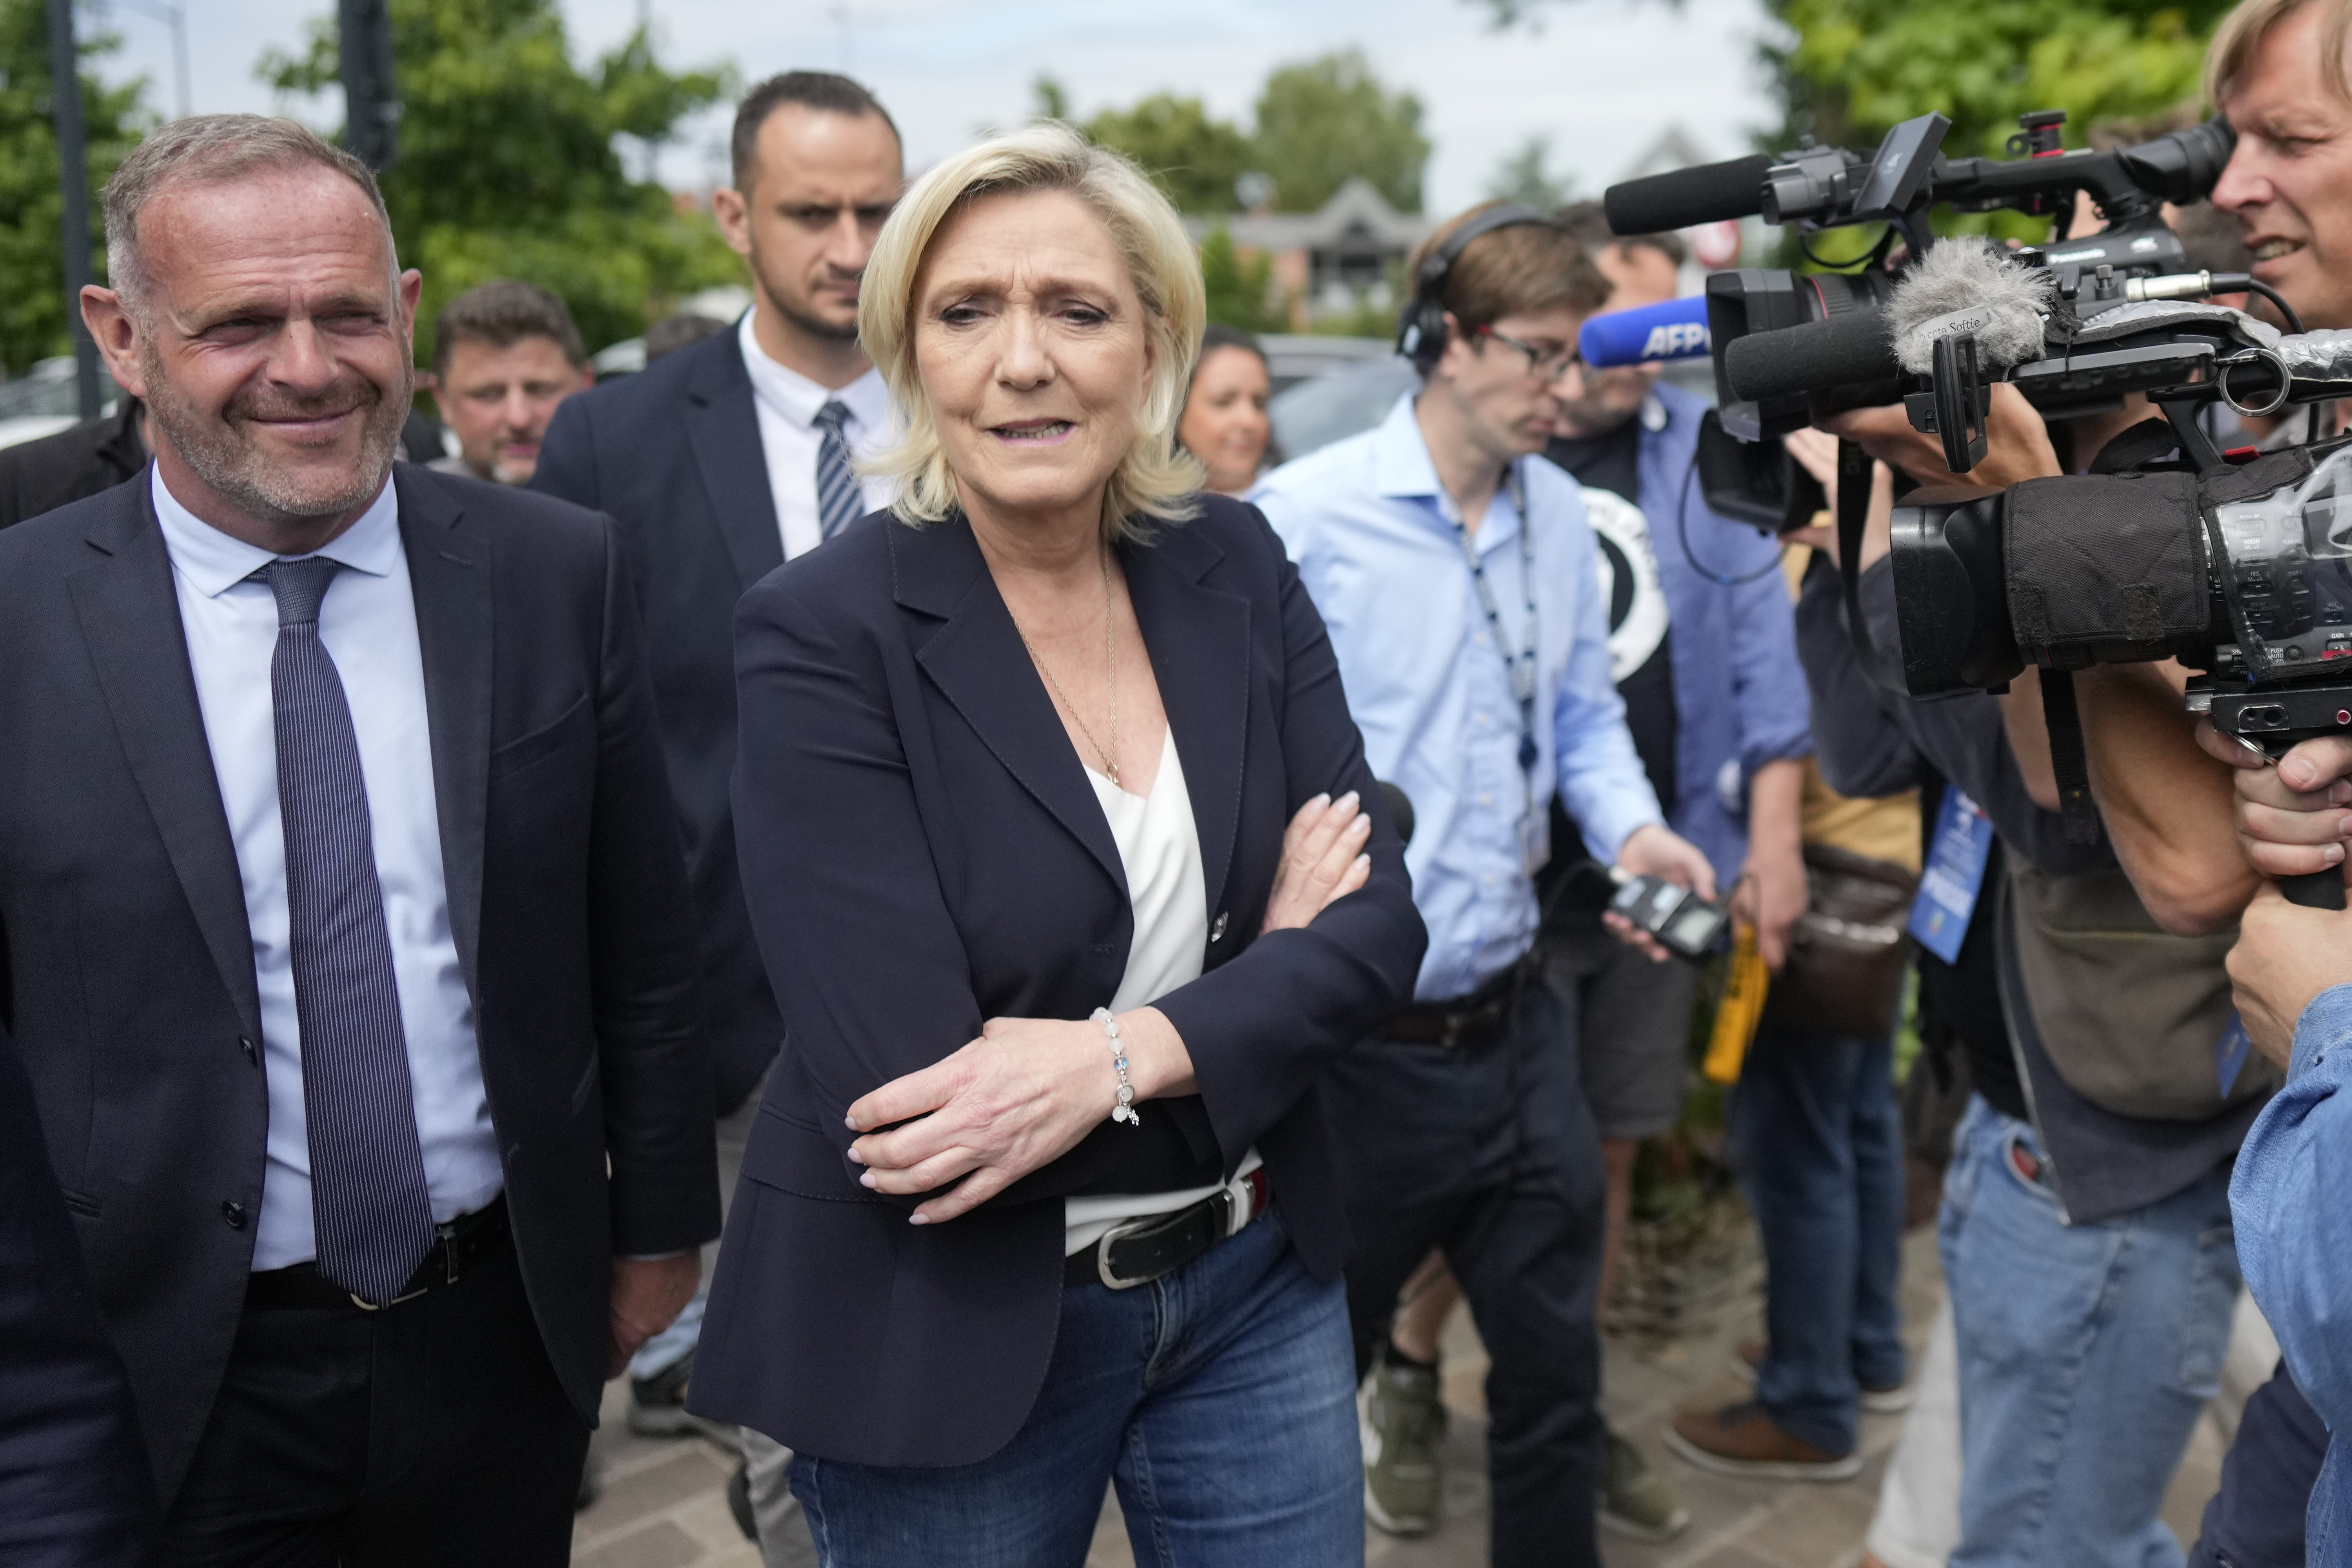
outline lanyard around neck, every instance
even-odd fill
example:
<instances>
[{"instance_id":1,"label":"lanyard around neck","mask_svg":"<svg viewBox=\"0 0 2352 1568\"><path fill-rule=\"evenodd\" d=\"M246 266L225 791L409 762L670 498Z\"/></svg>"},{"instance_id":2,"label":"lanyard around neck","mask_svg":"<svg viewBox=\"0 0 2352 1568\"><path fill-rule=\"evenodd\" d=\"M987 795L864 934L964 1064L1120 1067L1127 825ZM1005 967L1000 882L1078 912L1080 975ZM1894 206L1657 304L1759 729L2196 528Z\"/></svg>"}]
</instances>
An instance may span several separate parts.
<instances>
[{"instance_id":1,"label":"lanyard around neck","mask_svg":"<svg viewBox=\"0 0 2352 1568\"><path fill-rule=\"evenodd\" d=\"M1507 466L1501 486L1517 512L1525 610L1524 634L1518 654L1512 653L1500 621L1497 604L1481 557L1458 506L1440 485L1443 510L1453 526L1496 649L1504 662L1520 713L1519 766L1531 783L1538 757L1535 723L1538 648L1538 620L1531 529L1517 465Z\"/></svg>"}]
</instances>

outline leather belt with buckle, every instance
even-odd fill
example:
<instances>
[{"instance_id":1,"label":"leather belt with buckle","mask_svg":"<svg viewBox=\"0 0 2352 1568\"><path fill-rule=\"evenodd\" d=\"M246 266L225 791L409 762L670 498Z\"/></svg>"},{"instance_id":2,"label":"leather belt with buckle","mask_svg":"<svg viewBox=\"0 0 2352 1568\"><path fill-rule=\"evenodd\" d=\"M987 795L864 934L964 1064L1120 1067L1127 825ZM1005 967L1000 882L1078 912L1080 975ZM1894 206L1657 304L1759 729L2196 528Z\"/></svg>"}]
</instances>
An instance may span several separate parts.
<instances>
[{"instance_id":1,"label":"leather belt with buckle","mask_svg":"<svg viewBox=\"0 0 2352 1568\"><path fill-rule=\"evenodd\" d=\"M1410 1043L1436 1043L1450 1049L1482 1043L1507 1025L1521 988L1535 973L1536 957L1532 952L1496 975L1474 993L1441 1003L1409 1005L1391 1016L1375 1034L1375 1039Z\"/></svg>"},{"instance_id":2,"label":"leather belt with buckle","mask_svg":"<svg viewBox=\"0 0 2352 1568\"><path fill-rule=\"evenodd\" d=\"M1262 1167L1218 1190L1206 1199L1169 1214L1142 1216L1118 1224L1094 1244L1066 1258L1065 1285L1099 1284L1117 1290L1145 1284L1186 1265L1240 1231L1270 1205L1270 1187Z\"/></svg>"},{"instance_id":3,"label":"leather belt with buckle","mask_svg":"<svg viewBox=\"0 0 2352 1568\"><path fill-rule=\"evenodd\" d=\"M509 1224L503 1193L483 1208L435 1226L435 1242L400 1292L390 1302L370 1302L325 1277L311 1261L249 1275L246 1306L250 1309L334 1309L373 1311L403 1303L457 1281L495 1256L508 1243Z\"/></svg>"}]
</instances>

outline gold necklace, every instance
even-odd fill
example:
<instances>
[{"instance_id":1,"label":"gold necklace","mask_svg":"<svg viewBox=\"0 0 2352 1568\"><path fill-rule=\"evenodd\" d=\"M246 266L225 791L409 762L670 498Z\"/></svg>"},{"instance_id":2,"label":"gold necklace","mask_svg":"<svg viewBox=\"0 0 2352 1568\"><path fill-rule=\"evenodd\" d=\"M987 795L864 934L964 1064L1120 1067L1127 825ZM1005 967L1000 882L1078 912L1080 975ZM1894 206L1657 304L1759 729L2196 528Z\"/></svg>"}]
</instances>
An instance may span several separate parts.
<instances>
[{"instance_id":1,"label":"gold necklace","mask_svg":"<svg viewBox=\"0 0 2352 1568\"><path fill-rule=\"evenodd\" d=\"M1100 554L1105 609L1105 653L1107 678L1109 687L1109 749L1106 749L1097 738L1078 709L1060 685L1051 669L1030 642L1015 618L1016 635L1052 689L1097 753L1103 764L1102 771L1116 786L1120 783L1117 752L1119 721L1117 702L1112 591L1108 565L1108 550Z\"/></svg>"}]
</instances>

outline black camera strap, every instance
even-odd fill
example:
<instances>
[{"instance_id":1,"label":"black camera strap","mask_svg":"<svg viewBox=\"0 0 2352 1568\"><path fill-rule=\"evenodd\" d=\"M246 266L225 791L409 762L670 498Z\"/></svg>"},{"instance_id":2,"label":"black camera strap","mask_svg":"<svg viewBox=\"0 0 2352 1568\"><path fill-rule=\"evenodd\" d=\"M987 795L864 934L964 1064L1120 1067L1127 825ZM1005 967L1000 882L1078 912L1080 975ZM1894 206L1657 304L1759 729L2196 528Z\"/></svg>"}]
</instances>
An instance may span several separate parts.
<instances>
[{"instance_id":1,"label":"black camera strap","mask_svg":"<svg viewBox=\"0 0 2352 1568\"><path fill-rule=\"evenodd\" d=\"M1872 460L1858 444L1842 437L1838 443L1835 523L1839 547L1838 557L1849 639L1862 670L1876 687L1898 695L1907 695L1907 686L1877 650L1864 613L1860 595L1860 563L1873 490Z\"/></svg>"},{"instance_id":2,"label":"black camera strap","mask_svg":"<svg viewBox=\"0 0 2352 1568\"><path fill-rule=\"evenodd\" d=\"M2044 667L2039 677L2043 713L2066 841L2079 845L2096 844L2100 835L2099 820L2088 781L2086 752L2072 670Z\"/></svg>"}]
</instances>

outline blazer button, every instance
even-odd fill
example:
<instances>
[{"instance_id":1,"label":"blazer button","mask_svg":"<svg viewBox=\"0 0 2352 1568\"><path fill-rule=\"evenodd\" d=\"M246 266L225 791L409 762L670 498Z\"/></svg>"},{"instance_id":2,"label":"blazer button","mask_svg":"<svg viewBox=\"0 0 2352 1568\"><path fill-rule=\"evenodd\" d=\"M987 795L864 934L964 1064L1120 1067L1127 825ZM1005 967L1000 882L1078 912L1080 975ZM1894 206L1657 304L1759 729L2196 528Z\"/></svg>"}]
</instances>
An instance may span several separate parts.
<instances>
[{"instance_id":1,"label":"blazer button","mask_svg":"<svg viewBox=\"0 0 2352 1568\"><path fill-rule=\"evenodd\" d=\"M221 1205L221 1213L225 1223L233 1230L242 1231L247 1226L247 1211L243 1204L229 1199Z\"/></svg>"},{"instance_id":2,"label":"blazer button","mask_svg":"<svg viewBox=\"0 0 2352 1568\"><path fill-rule=\"evenodd\" d=\"M259 1066L259 1054L256 1043L251 1037L241 1036L238 1042L243 1053L249 1063Z\"/></svg>"},{"instance_id":3,"label":"blazer button","mask_svg":"<svg viewBox=\"0 0 2352 1568\"><path fill-rule=\"evenodd\" d=\"M1227 927L1228 920L1226 912L1221 911L1216 915L1210 930L1209 940L1213 943L1221 940Z\"/></svg>"}]
</instances>

